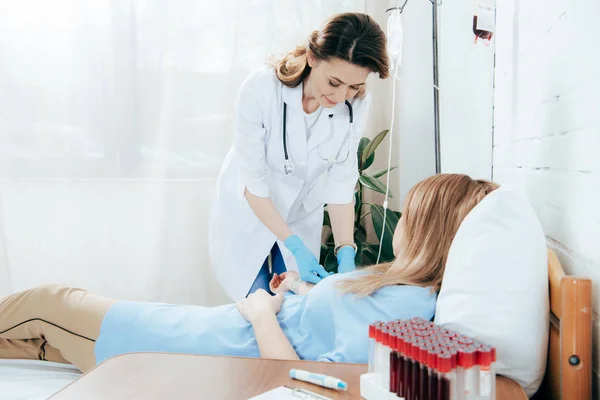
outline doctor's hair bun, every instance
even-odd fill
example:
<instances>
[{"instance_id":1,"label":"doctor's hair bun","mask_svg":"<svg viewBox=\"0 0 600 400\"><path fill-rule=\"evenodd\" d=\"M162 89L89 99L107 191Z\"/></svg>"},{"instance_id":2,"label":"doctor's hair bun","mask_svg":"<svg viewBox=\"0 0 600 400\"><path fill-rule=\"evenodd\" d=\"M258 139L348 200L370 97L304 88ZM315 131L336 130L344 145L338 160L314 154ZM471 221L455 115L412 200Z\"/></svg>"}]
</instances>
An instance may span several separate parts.
<instances>
[{"instance_id":1,"label":"doctor's hair bun","mask_svg":"<svg viewBox=\"0 0 600 400\"><path fill-rule=\"evenodd\" d=\"M317 41L319 37L319 30L314 30L309 36L307 41L308 43L308 47L311 48L311 46L313 47L317 45Z\"/></svg>"},{"instance_id":2,"label":"doctor's hair bun","mask_svg":"<svg viewBox=\"0 0 600 400\"><path fill-rule=\"evenodd\" d=\"M378 74L381 79L387 78L389 74L389 59L387 51L387 43L385 34L375 20L367 14L359 13L341 13L331 17L320 30L312 33L309 38L309 48L317 59L339 58L361 67L365 67Z\"/></svg>"},{"instance_id":3,"label":"doctor's hair bun","mask_svg":"<svg viewBox=\"0 0 600 400\"><path fill-rule=\"evenodd\" d=\"M360 13L341 13L331 17L320 30L313 31L308 37L306 42L277 60L272 60L271 63L275 69L278 79L285 85L289 87L297 87L311 71L307 61L308 52L318 60L327 60L333 58L338 58L358 66L368 68L382 79L389 77L389 58L387 52L385 35L378 24L369 15ZM363 97L365 93L365 89L363 85L356 96Z\"/></svg>"}]
</instances>

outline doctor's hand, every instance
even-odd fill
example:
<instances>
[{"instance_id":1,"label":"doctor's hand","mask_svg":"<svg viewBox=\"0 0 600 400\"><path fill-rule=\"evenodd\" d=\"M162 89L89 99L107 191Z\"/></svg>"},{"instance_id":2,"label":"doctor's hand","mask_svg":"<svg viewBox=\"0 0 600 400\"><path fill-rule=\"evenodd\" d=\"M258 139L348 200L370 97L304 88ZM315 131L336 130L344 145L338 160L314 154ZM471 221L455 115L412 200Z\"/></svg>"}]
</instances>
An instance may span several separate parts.
<instances>
[{"instance_id":1,"label":"doctor's hand","mask_svg":"<svg viewBox=\"0 0 600 400\"><path fill-rule=\"evenodd\" d=\"M297 265L301 280L311 283L316 284L322 279L330 275L320 264L312 252L311 252L297 235L292 235L284 241L285 246L289 249L296 259Z\"/></svg>"},{"instance_id":2,"label":"doctor's hand","mask_svg":"<svg viewBox=\"0 0 600 400\"><path fill-rule=\"evenodd\" d=\"M261 318L276 315L280 310L284 297L282 292L272 296L263 289L258 289L257 291L249 295L249 296L236 304L237 308L240 313L246 320L252 324L258 322Z\"/></svg>"},{"instance_id":3,"label":"doctor's hand","mask_svg":"<svg viewBox=\"0 0 600 400\"><path fill-rule=\"evenodd\" d=\"M279 275L274 273L269 285L270 290L274 293L283 293L291 291L292 287L292 283L295 281L301 281L298 272L294 271L287 271Z\"/></svg>"},{"instance_id":4,"label":"doctor's hand","mask_svg":"<svg viewBox=\"0 0 600 400\"><path fill-rule=\"evenodd\" d=\"M338 268L338 273L342 273L351 272L356 269L355 261L356 253L353 247L349 246L344 246L338 250L337 254Z\"/></svg>"}]
</instances>

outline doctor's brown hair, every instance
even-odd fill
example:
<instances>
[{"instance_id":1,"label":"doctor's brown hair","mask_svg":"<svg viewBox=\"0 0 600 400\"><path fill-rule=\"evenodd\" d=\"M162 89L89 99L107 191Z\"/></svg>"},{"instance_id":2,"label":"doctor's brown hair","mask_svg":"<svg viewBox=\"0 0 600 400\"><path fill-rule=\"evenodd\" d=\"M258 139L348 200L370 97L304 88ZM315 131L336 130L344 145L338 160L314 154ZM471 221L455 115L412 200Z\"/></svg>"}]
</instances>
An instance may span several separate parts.
<instances>
[{"instance_id":1,"label":"doctor's brown hair","mask_svg":"<svg viewBox=\"0 0 600 400\"><path fill-rule=\"evenodd\" d=\"M432 288L436 293L440 289L450 246L462 222L471 210L490 193L499 187L496 183L484 180L474 180L467 175L455 174L438 174L422 181L409 190L404 203L403 212L394 235L394 240L399 246L397 257L392 263L381 264L363 269L370 273L366 275L338 281L338 288L345 293L353 293L359 296L367 296L386 286L405 284Z\"/></svg>"},{"instance_id":2,"label":"doctor's brown hair","mask_svg":"<svg viewBox=\"0 0 600 400\"><path fill-rule=\"evenodd\" d=\"M308 52L317 60L327 60L333 58L338 58L360 67L365 67L378 74L381 79L387 78L389 73L389 60L386 48L386 37L378 24L369 15L358 13L342 13L333 16L325 24L321 30L316 30L310 35L305 44L300 45L293 51L288 53L281 59L272 61L279 79L283 84L289 87L297 87L310 73L311 68L308 64ZM365 89L364 84L357 93L358 98L364 97Z\"/></svg>"}]
</instances>

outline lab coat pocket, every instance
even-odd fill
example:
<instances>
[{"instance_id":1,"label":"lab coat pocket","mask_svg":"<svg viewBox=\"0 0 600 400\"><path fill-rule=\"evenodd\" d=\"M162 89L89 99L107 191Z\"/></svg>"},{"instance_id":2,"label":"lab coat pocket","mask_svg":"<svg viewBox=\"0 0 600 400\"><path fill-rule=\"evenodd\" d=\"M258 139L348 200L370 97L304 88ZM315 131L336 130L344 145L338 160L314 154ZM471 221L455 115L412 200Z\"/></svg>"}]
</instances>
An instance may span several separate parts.
<instances>
[{"instance_id":1,"label":"lab coat pocket","mask_svg":"<svg viewBox=\"0 0 600 400\"><path fill-rule=\"evenodd\" d=\"M325 181L326 183L325 175L327 174L322 174L317 180L314 185L307 194L302 204L307 212L310 212L316 209L316 208L325 204L324 201L326 192Z\"/></svg>"}]
</instances>

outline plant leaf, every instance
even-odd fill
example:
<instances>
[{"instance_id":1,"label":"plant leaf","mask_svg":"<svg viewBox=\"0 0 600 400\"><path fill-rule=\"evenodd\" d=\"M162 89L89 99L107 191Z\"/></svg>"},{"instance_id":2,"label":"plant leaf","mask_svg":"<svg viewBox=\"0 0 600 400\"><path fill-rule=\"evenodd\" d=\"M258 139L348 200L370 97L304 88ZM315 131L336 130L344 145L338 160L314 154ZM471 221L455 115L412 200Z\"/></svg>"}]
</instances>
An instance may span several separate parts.
<instances>
[{"instance_id":1,"label":"plant leaf","mask_svg":"<svg viewBox=\"0 0 600 400\"><path fill-rule=\"evenodd\" d=\"M388 172L387 168L382 170L381 170L371 174L372 177L377 178L378 178L387 174ZM393 166L395 167L391 167L390 170L391 171L397 168L397 166Z\"/></svg>"},{"instance_id":2,"label":"plant leaf","mask_svg":"<svg viewBox=\"0 0 600 400\"><path fill-rule=\"evenodd\" d=\"M366 160L374 154L376 149L383 140L389 131L388 129L382 131L371 141L367 145L361 153L362 157L362 165L366 165ZM367 168L362 168L365 169Z\"/></svg>"},{"instance_id":3,"label":"plant leaf","mask_svg":"<svg viewBox=\"0 0 600 400\"><path fill-rule=\"evenodd\" d=\"M369 249L365 249L364 252L368 252L371 255L373 260L373 264L377 264L377 258L379 254L379 244L369 244ZM381 257L380 255L379 263L389 262L394 260L394 258L393 253L389 254L386 254L386 252L382 252Z\"/></svg>"},{"instance_id":4,"label":"plant leaf","mask_svg":"<svg viewBox=\"0 0 600 400\"><path fill-rule=\"evenodd\" d=\"M359 172L363 170L362 165L363 165L362 156L364 150L368 145L370 143L370 139L363 136L360 140L358 148L357 153L358 166Z\"/></svg>"},{"instance_id":5,"label":"plant leaf","mask_svg":"<svg viewBox=\"0 0 600 400\"><path fill-rule=\"evenodd\" d=\"M361 225L360 225L355 229L354 236L355 243L356 241L358 247L358 241L362 242L366 242L366 229Z\"/></svg>"},{"instance_id":6,"label":"plant leaf","mask_svg":"<svg viewBox=\"0 0 600 400\"><path fill-rule=\"evenodd\" d=\"M364 164L362 169L365 170L369 168L372 164L374 160L375 156L375 153L372 153L366 160Z\"/></svg>"},{"instance_id":7,"label":"plant leaf","mask_svg":"<svg viewBox=\"0 0 600 400\"><path fill-rule=\"evenodd\" d=\"M373 225L378 241L381 242L381 236L383 230L383 244L380 262L385 261L389 261L394 258L392 244L394 231L398 222L398 217L393 211L389 210L386 213L386 217L384 222L384 210L382 206L376 205L371 205L371 213Z\"/></svg>"},{"instance_id":8,"label":"plant leaf","mask_svg":"<svg viewBox=\"0 0 600 400\"><path fill-rule=\"evenodd\" d=\"M386 185L381 182L377 179L364 173L359 176L359 180L362 185L370 189L385 195L386 193ZM392 192L388 192L388 197L393 198Z\"/></svg>"},{"instance_id":9,"label":"plant leaf","mask_svg":"<svg viewBox=\"0 0 600 400\"><path fill-rule=\"evenodd\" d=\"M356 235L354 239L357 247L356 258L356 260L360 259L362 256L362 240L359 238L356 237Z\"/></svg>"},{"instance_id":10,"label":"plant leaf","mask_svg":"<svg viewBox=\"0 0 600 400\"><path fill-rule=\"evenodd\" d=\"M362 201L360 198L359 193L357 190L355 193L355 202L354 206L355 218L355 223L357 224L361 223L358 220L361 214L362 205Z\"/></svg>"},{"instance_id":11,"label":"plant leaf","mask_svg":"<svg viewBox=\"0 0 600 400\"><path fill-rule=\"evenodd\" d=\"M362 252L362 266L367 266L374 265L376 262L377 256L377 252L375 252L369 247L365 247Z\"/></svg>"},{"instance_id":12,"label":"plant leaf","mask_svg":"<svg viewBox=\"0 0 600 400\"><path fill-rule=\"evenodd\" d=\"M331 228L331 223L329 213L326 209L324 212L323 225L328 227Z\"/></svg>"},{"instance_id":13,"label":"plant leaf","mask_svg":"<svg viewBox=\"0 0 600 400\"><path fill-rule=\"evenodd\" d=\"M330 248L328 253L323 264L322 265L326 271L330 272L337 273L338 263L337 265L337 260L334 254L334 249Z\"/></svg>"},{"instance_id":14,"label":"plant leaf","mask_svg":"<svg viewBox=\"0 0 600 400\"><path fill-rule=\"evenodd\" d=\"M329 246L325 245L327 244L322 244L321 247L320 255L319 259L319 263L322 265L325 263L326 257L329 251Z\"/></svg>"},{"instance_id":15,"label":"plant leaf","mask_svg":"<svg viewBox=\"0 0 600 400\"><path fill-rule=\"evenodd\" d=\"M333 233L330 233L325 243L327 245L332 248L333 248L334 244L334 238Z\"/></svg>"}]
</instances>

